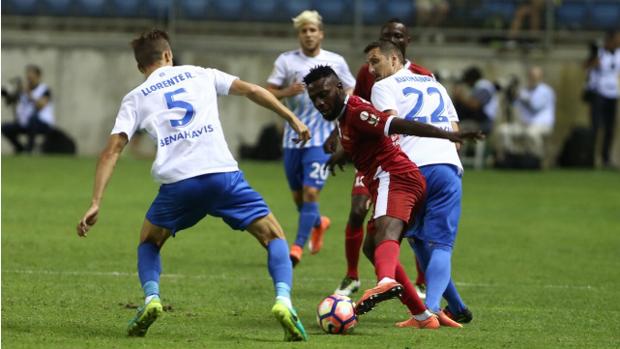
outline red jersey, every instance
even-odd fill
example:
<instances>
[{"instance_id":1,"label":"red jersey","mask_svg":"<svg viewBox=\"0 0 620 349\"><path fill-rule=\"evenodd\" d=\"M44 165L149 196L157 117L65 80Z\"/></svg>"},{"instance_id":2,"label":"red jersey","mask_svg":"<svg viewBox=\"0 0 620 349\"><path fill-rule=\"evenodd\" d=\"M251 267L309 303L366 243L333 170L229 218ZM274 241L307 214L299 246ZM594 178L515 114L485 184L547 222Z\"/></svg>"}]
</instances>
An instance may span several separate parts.
<instances>
[{"instance_id":1,"label":"red jersey","mask_svg":"<svg viewBox=\"0 0 620 349\"><path fill-rule=\"evenodd\" d=\"M370 73L368 64L366 62L360 69L357 74L355 88L353 94L362 98L369 101L371 100L371 91L374 84L375 80L374 76ZM412 62L407 62L408 66L405 67L415 74L429 76L433 76L432 72L425 68Z\"/></svg>"},{"instance_id":2,"label":"red jersey","mask_svg":"<svg viewBox=\"0 0 620 349\"><path fill-rule=\"evenodd\" d=\"M386 125L393 116L378 110L365 100L356 96L349 96L345 108L344 113L338 120L338 127L341 143L345 152L352 158L355 168L364 175L364 184L368 185L383 171L393 174L398 174L416 171L417 167L390 137L386 135Z\"/></svg>"}]
</instances>

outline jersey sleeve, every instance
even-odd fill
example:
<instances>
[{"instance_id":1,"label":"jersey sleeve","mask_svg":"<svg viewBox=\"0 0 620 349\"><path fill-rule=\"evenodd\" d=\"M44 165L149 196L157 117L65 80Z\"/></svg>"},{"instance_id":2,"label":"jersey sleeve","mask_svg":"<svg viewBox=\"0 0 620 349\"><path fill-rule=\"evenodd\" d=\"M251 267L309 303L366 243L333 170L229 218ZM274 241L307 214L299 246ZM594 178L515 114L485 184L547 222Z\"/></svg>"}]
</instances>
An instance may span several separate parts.
<instances>
[{"instance_id":1,"label":"jersey sleeve","mask_svg":"<svg viewBox=\"0 0 620 349\"><path fill-rule=\"evenodd\" d=\"M130 140L139 127L139 122L137 116L137 108L134 96L128 93L123 99L119 110L116 119L115 124L110 134L116 134L125 133Z\"/></svg>"},{"instance_id":2,"label":"jersey sleeve","mask_svg":"<svg viewBox=\"0 0 620 349\"><path fill-rule=\"evenodd\" d=\"M286 64L284 56L280 55L276 60L272 71L267 80L268 83L277 86L282 87L286 80Z\"/></svg>"},{"instance_id":3,"label":"jersey sleeve","mask_svg":"<svg viewBox=\"0 0 620 349\"><path fill-rule=\"evenodd\" d=\"M352 126L360 133L368 136L377 137L381 137L389 135L389 126L394 116L382 112L378 110L371 105L364 105L355 109L352 114L351 121Z\"/></svg>"},{"instance_id":4,"label":"jersey sleeve","mask_svg":"<svg viewBox=\"0 0 620 349\"><path fill-rule=\"evenodd\" d=\"M379 83L375 83L372 88L371 97L371 102L375 108L381 111L391 110L398 111L398 107L396 99L393 92L389 91L389 87L387 84Z\"/></svg>"},{"instance_id":5,"label":"jersey sleeve","mask_svg":"<svg viewBox=\"0 0 620 349\"><path fill-rule=\"evenodd\" d=\"M368 65L364 64L360 68L357 74L355 88L353 94L362 98L366 100L370 100L370 94L371 90L369 81L369 77L370 73L368 69Z\"/></svg>"},{"instance_id":6,"label":"jersey sleeve","mask_svg":"<svg viewBox=\"0 0 620 349\"><path fill-rule=\"evenodd\" d=\"M338 64L336 73L342 82L345 89L352 89L355 87L356 81L351 72L344 58L340 57L339 64Z\"/></svg>"},{"instance_id":7,"label":"jersey sleeve","mask_svg":"<svg viewBox=\"0 0 620 349\"><path fill-rule=\"evenodd\" d=\"M216 91L218 95L228 95L231 86L234 80L238 79L238 77L218 70L213 68L212 70L214 77L214 82Z\"/></svg>"}]
</instances>

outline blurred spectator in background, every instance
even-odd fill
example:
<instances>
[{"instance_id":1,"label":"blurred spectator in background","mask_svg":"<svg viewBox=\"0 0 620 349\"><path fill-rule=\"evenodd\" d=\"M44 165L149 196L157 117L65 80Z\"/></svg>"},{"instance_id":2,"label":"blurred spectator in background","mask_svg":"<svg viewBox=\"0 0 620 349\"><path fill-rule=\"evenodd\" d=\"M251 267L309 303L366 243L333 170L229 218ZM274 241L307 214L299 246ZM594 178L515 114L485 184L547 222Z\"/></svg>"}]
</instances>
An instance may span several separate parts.
<instances>
[{"instance_id":1,"label":"blurred spectator in background","mask_svg":"<svg viewBox=\"0 0 620 349\"><path fill-rule=\"evenodd\" d=\"M590 104L593 151L595 151L596 147L599 129L603 128L602 162L605 167L611 166L610 159L610 152L613 142L617 104L618 99L620 95L619 89L620 69L620 32L616 30L607 32L602 47L591 50L591 54L585 64L588 74L588 83L586 95L588 103Z\"/></svg>"},{"instance_id":2,"label":"blurred spectator in background","mask_svg":"<svg viewBox=\"0 0 620 349\"><path fill-rule=\"evenodd\" d=\"M477 67L469 67L463 74L461 84L457 84L454 89L452 98L458 115L459 115L461 128L465 131L480 129L486 134L490 134L493 127L493 122L497 116L499 103L498 91L494 83L488 80L484 79L481 70ZM466 86L470 88L469 93L466 89Z\"/></svg>"},{"instance_id":3,"label":"blurred spectator in background","mask_svg":"<svg viewBox=\"0 0 620 349\"><path fill-rule=\"evenodd\" d=\"M35 145L36 136L40 134L47 135L52 129L54 122L54 110L52 99L51 91L47 85L41 82L42 72L38 66L34 65L29 65L25 67L26 81L25 86L19 78L13 80L15 87L13 92L2 87L2 96L9 105L15 104L15 112L16 120L12 122L3 123L1 127L2 134L10 141L14 148L16 153L31 153ZM20 139L23 134L27 137L25 143Z\"/></svg>"},{"instance_id":4,"label":"blurred spectator in background","mask_svg":"<svg viewBox=\"0 0 620 349\"><path fill-rule=\"evenodd\" d=\"M543 71L541 67L533 66L528 71L528 78L527 85L521 89L511 98L518 113L518 119L498 126L497 131L499 145L498 154L498 161L506 161L506 155L531 156L540 161L544 159L544 140L553 132L556 99L554 90L547 84L543 82Z\"/></svg>"},{"instance_id":5,"label":"blurred spectator in background","mask_svg":"<svg viewBox=\"0 0 620 349\"><path fill-rule=\"evenodd\" d=\"M450 9L450 3L446 0L416 0L414 2L416 9L416 25L420 27L439 27L444 21Z\"/></svg>"},{"instance_id":6,"label":"blurred spectator in background","mask_svg":"<svg viewBox=\"0 0 620 349\"><path fill-rule=\"evenodd\" d=\"M532 31L539 31L541 28L541 19L543 16L545 8L545 0L525 0L516 10L511 24L509 36L510 38L514 38L518 37L521 30L524 26L524 22L527 20L529 24L529 29Z\"/></svg>"}]
</instances>

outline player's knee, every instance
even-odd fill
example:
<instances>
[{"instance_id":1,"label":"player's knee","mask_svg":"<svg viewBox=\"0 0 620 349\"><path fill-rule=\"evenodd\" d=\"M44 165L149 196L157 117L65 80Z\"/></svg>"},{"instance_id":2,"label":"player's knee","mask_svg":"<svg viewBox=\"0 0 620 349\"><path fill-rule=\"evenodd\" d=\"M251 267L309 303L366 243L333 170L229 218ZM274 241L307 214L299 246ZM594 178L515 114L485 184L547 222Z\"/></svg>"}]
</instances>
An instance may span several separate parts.
<instances>
[{"instance_id":1,"label":"player's knee","mask_svg":"<svg viewBox=\"0 0 620 349\"><path fill-rule=\"evenodd\" d=\"M314 202L318 201L319 195L319 190L316 188L308 186L304 186L303 191L303 201L306 202Z\"/></svg>"},{"instance_id":2,"label":"player's knee","mask_svg":"<svg viewBox=\"0 0 620 349\"><path fill-rule=\"evenodd\" d=\"M351 226L357 227L361 227L363 224L367 211L366 207L363 205L352 205L351 210L349 216L349 222Z\"/></svg>"},{"instance_id":3,"label":"player's knee","mask_svg":"<svg viewBox=\"0 0 620 349\"><path fill-rule=\"evenodd\" d=\"M285 239L285 235L275 217L271 214L266 216L258 219L248 226L247 229L263 246L267 246L272 240L279 239Z\"/></svg>"}]
</instances>

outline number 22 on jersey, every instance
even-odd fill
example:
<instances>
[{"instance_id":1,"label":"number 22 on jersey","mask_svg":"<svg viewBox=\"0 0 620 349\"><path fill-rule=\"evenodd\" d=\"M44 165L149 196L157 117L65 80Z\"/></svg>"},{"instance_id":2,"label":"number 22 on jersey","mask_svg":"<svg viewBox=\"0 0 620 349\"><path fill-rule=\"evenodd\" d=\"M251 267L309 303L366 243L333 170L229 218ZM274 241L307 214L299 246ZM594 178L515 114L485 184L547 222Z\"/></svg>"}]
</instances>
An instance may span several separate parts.
<instances>
[{"instance_id":1,"label":"number 22 on jersey","mask_svg":"<svg viewBox=\"0 0 620 349\"><path fill-rule=\"evenodd\" d=\"M436 123L448 122L449 120L447 116L442 115L445 109L445 104L440 90L435 87L428 87L425 92L412 87L407 87L402 90L403 95L406 96L414 95L417 97L416 102L412 109L403 117L407 120L412 120L424 123L429 123L429 118L431 124ZM438 103L430 116L426 115L418 115L421 111L424 105L425 99L430 101L430 103Z\"/></svg>"}]
</instances>

